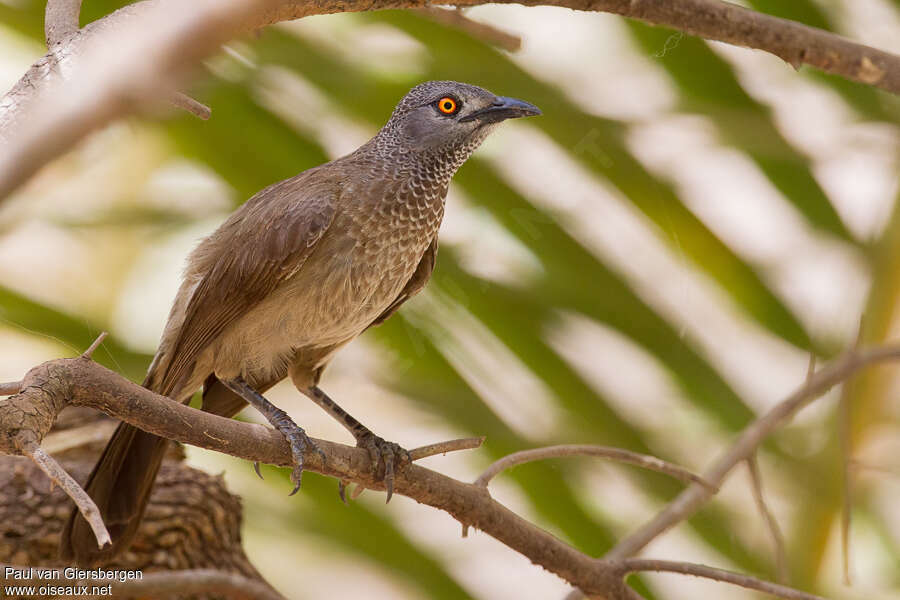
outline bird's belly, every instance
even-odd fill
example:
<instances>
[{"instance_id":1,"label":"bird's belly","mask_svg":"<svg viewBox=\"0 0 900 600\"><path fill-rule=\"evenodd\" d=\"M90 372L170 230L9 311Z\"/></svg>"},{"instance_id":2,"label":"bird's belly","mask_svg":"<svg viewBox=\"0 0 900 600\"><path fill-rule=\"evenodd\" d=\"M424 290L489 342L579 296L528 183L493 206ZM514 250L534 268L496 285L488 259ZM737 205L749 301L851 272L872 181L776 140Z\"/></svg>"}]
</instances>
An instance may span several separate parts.
<instances>
[{"instance_id":1,"label":"bird's belly","mask_svg":"<svg viewBox=\"0 0 900 600\"><path fill-rule=\"evenodd\" d=\"M256 378L283 377L298 350L325 348L342 345L360 334L395 300L414 272L428 244L424 243L413 248L387 245L383 247L322 248L320 257L311 256L297 274L282 285L225 332L214 349L212 359L216 365L215 370L221 377L231 371Z\"/></svg>"}]
</instances>

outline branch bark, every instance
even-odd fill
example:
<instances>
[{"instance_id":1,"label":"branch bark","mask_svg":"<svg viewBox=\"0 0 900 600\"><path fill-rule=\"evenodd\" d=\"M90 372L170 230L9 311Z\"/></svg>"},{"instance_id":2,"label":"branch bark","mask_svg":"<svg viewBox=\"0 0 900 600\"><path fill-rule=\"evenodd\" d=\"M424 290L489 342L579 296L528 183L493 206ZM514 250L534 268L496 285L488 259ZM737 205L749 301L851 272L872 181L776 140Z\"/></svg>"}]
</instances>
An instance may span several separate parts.
<instances>
[{"instance_id":1,"label":"branch bark","mask_svg":"<svg viewBox=\"0 0 900 600\"><path fill-rule=\"evenodd\" d=\"M680 466L660 459L656 457L633 452L619 448L591 445L557 445L520 451L506 456L494 462L475 480L475 485L486 487L493 478L505 470L525 463L551 458L581 456L593 456L640 467L668 475L685 483L698 483L716 493L716 488L699 476Z\"/></svg>"},{"instance_id":2,"label":"branch bark","mask_svg":"<svg viewBox=\"0 0 900 600\"><path fill-rule=\"evenodd\" d=\"M162 437L232 455L250 461L286 466L291 464L290 449L281 434L262 425L245 423L202 412L153 393L129 381L84 357L49 361L32 369L23 380L23 391L0 402L0 453L18 454L16 440L19 436L36 436L38 440L48 431L55 417L65 404L91 407ZM491 498L484 488L458 481L412 463L395 474L394 491L449 513L462 523L480 529L587 592L605 598L618 598L605 595L610 590L625 588L623 581L600 560L589 557L515 514ZM306 469L355 483L369 489L384 490L383 484L373 478L369 456L365 450L323 440L314 440L327 456L326 462L315 450L303 456Z\"/></svg>"},{"instance_id":3,"label":"branch bark","mask_svg":"<svg viewBox=\"0 0 900 600\"><path fill-rule=\"evenodd\" d=\"M37 62L0 102L0 143L7 142L0 153L0 200L8 195L48 161L62 154L88 133L117 118L136 112L149 103L171 99L187 69L237 35L274 23L317 14L408 8L429 8L430 0L365 0L353 2L334 0L199 0L189 3L172 0L144 0L120 10L70 35L66 44L55 44L50 53ZM803 64L900 94L900 57L856 43L834 34L716 0L498 0L502 3L559 6L578 10L608 12L672 28L709 39L767 51L798 67ZM60 8L60 31L70 30L73 1L58 0ZM455 6L485 5L486 0L456 0ZM68 81L60 82L55 72L69 71ZM58 39L57 33L48 34L48 39Z\"/></svg>"},{"instance_id":4,"label":"branch bark","mask_svg":"<svg viewBox=\"0 0 900 600\"><path fill-rule=\"evenodd\" d=\"M868 364L900 358L900 347L894 346L851 352L812 376L804 386L746 429L735 444L710 470L703 483L692 483L686 491L649 524L625 540L603 559L591 558L520 517L491 498L485 486L460 482L412 463L395 474L394 491L450 514L465 526L475 526L578 588L590 597L611 600L633 600L637 595L623 582L626 574L639 570L663 570L701 576L757 589L784 599L819 600L816 596L735 573L690 563L631 559L627 557L676 523L690 515L714 493L709 485L719 485L735 465L747 459L766 435L822 393ZM153 393L125 379L82 355L78 358L53 360L35 367L23 378L20 392L0 401L0 454L22 454L23 443L40 443L61 410L68 404L91 407L157 435L256 462L287 466L291 464L291 452L283 436L275 430L206 413ZM305 468L371 489L384 490L382 482L375 480L367 451L323 440L315 440L326 456L310 450L304 458ZM479 437L420 449L420 455L478 445Z\"/></svg>"},{"instance_id":5,"label":"branch bark","mask_svg":"<svg viewBox=\"0 0 900 600\"><path fill-rule=\"evenodd\" d=\"M805 384L741 432L733 446L717 460L704 476L704 480L718 487L737 465L746 460L772 431L790 419L795 413L862 368L872 364L900 358L900 346L887 346L865 350L852 350L808 378ZM680 522L695 514L713 495L708 488L693 483L655 517L635 532L618 543L605 557L612 559L619 559L634 555L654 539Z\"/></svg>"},{"instance_id":6,"label":"branch bark","mask_svg":"<svg viewBox=\"0 0 900 600\"><path fill-rule=\"evenodd\" d=\"M81 6L81 0L48 0L45 12L45 36L48 49L65 41L79 30L79 18Z\"/></svg>"},{"instance_id":7,"label":"branch bark","mask_svg":"<svg viewBox=\"0 0 900 600\"><path fill-rule=\"evenodd\" d=\"M762 592L772 596L789 600L826 600L820 596L814 595L738 573L706 566L689 564L678 561L669 561L646 559L626 559L623 564L627 572L649 571L674 573L699 577L732 584L737 586Z\"/></svg>"},{"instance_id":8,"label":"branch bark","mask_svg":"<svg viewBox=\"0 0 900 600\"><path fill-rule=\"evenodd\" d=\"M286 600L283 596L261 581L249 578L241 574L213 569L189 569L176 571L145 573L141 579L133 579L125 581L110 581L109 593L78 595L83 600L101 598L147 598L170 597L177 595L181 597L191 594L215 594L238 600ZM61 586L60 580L37 577L9 580L4 573L29 573L32 567L0 563L0 582L14 581L15 585L50 586ZM87 584L91 586L100 586L105 580L93 579L89 580L67 580L65 585L75 587Z\"/></svg>"}]
</instances>

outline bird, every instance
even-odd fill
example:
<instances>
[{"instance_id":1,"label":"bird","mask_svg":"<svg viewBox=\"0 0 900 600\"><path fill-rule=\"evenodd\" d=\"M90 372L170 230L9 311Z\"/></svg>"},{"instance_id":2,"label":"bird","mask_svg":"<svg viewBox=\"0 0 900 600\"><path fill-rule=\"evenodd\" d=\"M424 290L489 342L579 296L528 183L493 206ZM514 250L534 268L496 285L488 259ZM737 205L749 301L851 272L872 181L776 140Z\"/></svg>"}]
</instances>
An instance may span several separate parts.
<instances>
[{"instance_id":1,"label":"bird","mask_svg":"<svg viewBox=\"0 0 900 600\"><path fill-rule=\"evenodd\" d=\"M382 439L346 412L318 386L324 369L337 351L371 327L384 322L428 283L435 265L439 231L451 177L499 123L508 119L542 114L536 106L514 98L498 96L478 86L451 81L429 81L416 85L402 98L383 127L356 151L264 188L236 210L189 254L185 272L143 387L185 404L202 388L202 410L231 418L248 404L257 409L289 442L294 463L291 475L295 493L301 484L304 450L320 451L299 425L262 395L288 376L296 388L349 430L358 446L367 450L391 500L394 471L409 461L409 454L399 444ZM102 565L122 553L134 539L169 441L122 422L113 434L85 484L107 526L113 542L99 549L91 529L78 511L73 509L60 538L60 558L84 566Z\"/></svg>"}]
</instances>

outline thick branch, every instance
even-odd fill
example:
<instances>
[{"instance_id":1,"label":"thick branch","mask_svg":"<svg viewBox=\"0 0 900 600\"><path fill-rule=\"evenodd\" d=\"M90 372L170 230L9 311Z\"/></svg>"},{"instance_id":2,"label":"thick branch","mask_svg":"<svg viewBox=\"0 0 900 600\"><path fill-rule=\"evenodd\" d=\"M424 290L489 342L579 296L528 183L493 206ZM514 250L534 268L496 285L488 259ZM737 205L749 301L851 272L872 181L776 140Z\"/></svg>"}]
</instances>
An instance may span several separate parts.
<instances>
[{"instance_id":1,"label":"thick branch","mask_svg":"<svg viewBox=\"0 0 900 600\"><path fill-rule=\"evenodd\" d=\"M286 600L263 582L245 577L241 574L211 569L194 569L182 571L146 573L141 580L133 580L112 584L112 596L116 598L147 598L168 597L176 594L183 596L194 594L220 594L229 598L242 599L251 598L255 600Z\"/></svg>"},{"instance_id":2,"label":"thick branch","mask_svg":"<svg viewBox=\"0 0 900 600\"><path fill-rule=\"evenodd\" d=\"M765 51L778 56L796 68L805 64L835 75L900 94L900 56L859 44L838 35L788 20L753 11L722 0L497 0L493 3L556 6L585 11L607 12L678 30L707 39ZM254 21L247 24L254 28L315 14L398 8L419 8L430 3L416 0L370 0L348 3L329 2L317 3L315 9L303 0L281 1L256 15ZM473 6L489 3L482 0L455 0L450 3L456 6Z\"/></svg>"},{"instance_id":3,"label":"thick branch","mask_svg":"<svg viewBox=\"0 0 900 600\"><path fill-rule=\"evenodd\" d=\"M469 18L459 8L454 10L432 7L427 7L418 11L436 22L462 30L474 37L510 52L519 51L522 43L521 38L492 26Z\"/></svg>"},{"instance_id":4,"label":"thick branch","mask_svg":"<svg viewBox=\"0 0 900 600\"><path fill-rule=\"evenodd\" d=\"M84 357L54 360L33 368L22 381L22 392L0 401L0 453L21 454L23 443L36 444L44 437L61 409L68 404L93 407L156 435L254 461L287 466L292 463L289 447L280 433L260 425L244 423L200 411L152 393ZM631 600L639 596L624 584L625 574L640 570L662 570L713 578L794 600L819 600L815 596L731 572L689 563L629 559L624 556L596 560L574 549L538 527L522 519L492 499L484 486L463 483L412 463L395 474L394 491L449 513L463 524L476 527L569 582L594 599ZM852 352L812 377L802 389L745 430L735 447L712 469L706 479L715 485L721 482L733 464L745 460L765 435L805 404L864 365L900 357L900 347L887 347L863 352ZM326 456L310 450L304 458L307 469L373 489L383 489L383 484L374 478L367 451L323 440L315 440ZM421 455L476 445L481 440L476 438L418 450ZM662 513L665 523L686 518L687 512L672 513L671 507ZM714 492L699 483L692 483L688 491L700 489L709 496ZM653 538L668 527L654 529ZM624 543L635 545L632 537Z\"/></svg>"},{"instance_id":5,"label":"thick branch","mask_svg":"<svg viewBox=\"0 0 900 600\"><path fill-rule=\"evenodd\" d=\"M111 581L110 592L99 595L83 595L78 597L83 599L106 598L153 598L162 597L215 594L239 600L250 598L257 600L286 600L262 581L252 579L238 573L209 569L189 569L185 570L144 573L142 579L133 579L125 581ZM17 585L49 585L58 586L62 583L56 578L26 577L19 579L8 579L5 574L30 574L32 566L20 566L0 563L0 582L13 582ZM65 585L76 586L87 584L89 586L104 586L106 580L98 579L88 580L67 580Z\"/></svg>"},{"instance_id":6,"label":"thick branch","mask_svg":"<svg viewBox=\"0 0 900 600\"><path fill-rule=\"evenodd\" d=\"M55 48L34 66L0 103L0 140L13 141L0 151L0 199L8 195L47 162L66 151L85 135L117 118L133 113L149 102L170 99L184 71L234 36L272 23L318 14L404 8L429 8L429 0L298 1L294 0L198 0L188 3L171 0L145 0L114 13L70 35L68 43ZM499 0L503 3L560 6L579 10L609 12L673 28L702 37L771 52L797 67L803 64L900 94L900 57L853 42L836 35L718 0ZM65 63L72 71L66 82L59 83L55 67ZM485 4L485 0L456 0L457 7Z\"/></svg>"},{"instance_id":7,"label":"thick branch","mask_svg":"<svg viewBox=\"0 0 900 600\"><path fill-rule=\"evenodd\" d=\"M27 432L38 440L42 438L65 403L92 407L162 437L224 453L251 461L286 466L291 465L291 452L282 434L261 425L245 423L199 411L153 393L83 357L50 361L32 369L23 380L24 390L19 394L0 401L0 452L16 454L15 445L4 444ZM617 574L605 567L603 562L585 555L520 517L492 499L484 488L452 479L412 463L395 474L394 491L447 512L464 524L480 529L587 592L595 595L624 586ZM368 451L323 440L315 440L327 457L326 461L314 450L304 456L304 468L374 489L383 490L383 484L373 478Z\"/></svg>"},{"instance_id":8,"label":"thick branch","mask_svg":"<svg viewBox=\"0 0 900 600\"><path fill-rule=\"evenodd\" d=\"M704 475L704 479L714 485L719 486L733 469L737 465L752 455L763 440L775 429L790 419L799 410L860 369L871 364L900 358L900 346L886 346L869 350L851 351L810 377L804 385L741 432L737 440L726 453L722 455ZM620 542L607 554L607 558L624 558L635 554L651 541L678 523L691 516L714 495L704 486L692 484L671 502L664 510L634 533Z\"/></svg>"}]
</instances>

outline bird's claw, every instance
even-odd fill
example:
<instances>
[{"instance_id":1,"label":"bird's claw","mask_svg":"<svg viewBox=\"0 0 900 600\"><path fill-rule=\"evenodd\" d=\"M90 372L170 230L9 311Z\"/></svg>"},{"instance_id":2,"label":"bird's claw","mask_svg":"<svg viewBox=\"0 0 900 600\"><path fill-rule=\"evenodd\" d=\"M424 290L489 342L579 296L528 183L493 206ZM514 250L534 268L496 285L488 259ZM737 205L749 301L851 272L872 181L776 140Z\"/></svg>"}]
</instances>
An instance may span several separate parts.
<instances>
[{"instance_id":1,"label":"bird's claw","mask_svg":"<svg viewBox=\"0 0 900 600\"><path fill-rule=\"evenodd\" d=\"M264 480L260 470L260 465L258 461L255 461L253 464L254 470L258 477L262 480Z\"/></svg>"},{"instance_id":2,"label":"bird's claw","mask_svg":"<svg viewBox=\"0 0 900 600\"><path fill-rule=\"evenodd\" d=\"M379 468L382 463L384 467L382 479L387 495L386 502L389 502L393 494L395 468L401 468L411 461L409 452L394 442L390 442L370 433L357 440L357 447L366 449L369 453L372 465L373 477L379 479Z\"/></svg>"},{"instance_id":3,"label":"bird's claw","mask_svg":"<svg viewBox=\"0 0 900 600\"><path fill-rule=\"evenodd\" d=\"M298 426L294 426L290 431L282 431L289 444L291 451L294 465L290 477L295 486L289 495L292 496L300 489L301 485L304 461L303 456L305 451L311 448L325 456L315 443L310 439L302 428Z\"/></svg>"}]
</instances>

